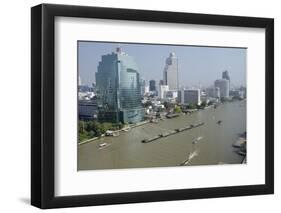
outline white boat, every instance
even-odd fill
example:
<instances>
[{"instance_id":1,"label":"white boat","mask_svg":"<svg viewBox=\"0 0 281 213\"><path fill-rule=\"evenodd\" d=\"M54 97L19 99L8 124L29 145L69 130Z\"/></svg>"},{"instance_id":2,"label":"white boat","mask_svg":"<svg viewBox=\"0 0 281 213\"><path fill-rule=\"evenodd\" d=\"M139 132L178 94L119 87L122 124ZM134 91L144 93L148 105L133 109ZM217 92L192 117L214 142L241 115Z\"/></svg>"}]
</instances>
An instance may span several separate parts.
<instances>
[{"instance_id":1,"label":"white boat","mask_svg":"<svg viewBox=\"0 0 281 213\"><path fill-rule=\"evenodd\" d=\"M107 143L102 143L98 145L100 147L98 148L102 148L108 145L107 144Z\"/></svg>"}]
</instances>

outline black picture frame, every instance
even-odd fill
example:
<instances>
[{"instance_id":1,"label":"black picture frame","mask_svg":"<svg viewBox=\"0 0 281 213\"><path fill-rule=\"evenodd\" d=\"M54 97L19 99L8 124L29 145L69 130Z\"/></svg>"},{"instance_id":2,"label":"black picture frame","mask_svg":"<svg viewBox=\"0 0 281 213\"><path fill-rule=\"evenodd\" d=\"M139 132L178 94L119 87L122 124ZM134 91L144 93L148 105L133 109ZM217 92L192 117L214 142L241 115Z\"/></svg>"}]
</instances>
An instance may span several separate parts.
<instances>
[{"instance_id":1,"label":"black picture frame","mask_svg":"<svg viewBox=\"0 0 281 213\"><path fill-rule=\"evenodd\" d=\"M52 208L114 204L148 202L189 199L208 198L269 194L274 193L274 20L270 18L263 18L217 15L172 12L108 8L96 7L74 6L46 4L42 4L31 8L31 204L37 207L45 209ZM137 192L64 196L57 197L54 195L55 183L54 157L55 108L54 61L55 57L54 30L54 21L57 16L69 17L92 18L154 22L192 24L226 26L248 27L253 28L264 28L266 33L265 64L266 105L265 132L265 184L258 185L232 186L203 188Z\"/></svg>"}]
</instances>

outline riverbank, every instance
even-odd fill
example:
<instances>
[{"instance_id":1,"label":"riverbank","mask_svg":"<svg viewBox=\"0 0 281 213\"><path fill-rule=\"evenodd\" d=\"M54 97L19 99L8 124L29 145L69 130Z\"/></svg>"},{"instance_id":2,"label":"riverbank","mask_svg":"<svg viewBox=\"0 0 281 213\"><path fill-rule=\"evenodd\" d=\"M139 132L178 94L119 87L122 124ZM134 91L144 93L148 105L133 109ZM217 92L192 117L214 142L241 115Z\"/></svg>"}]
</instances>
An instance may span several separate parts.
<instances>
[{"instance_id":1,"label":"riverbank","mask_svg":"<svg viewBox=\"0 0 281 213\"><path fill-rule=\"evenodd\" d=\"M202 112L200 111L205 111L211 109L215 109L221 105L225 105L226 104L239 102L243 101L247 101L245 100L237 101L239 100L231 102L226 102L218 104L206 106L205 108L197 109L190 109L180 113L175 114L178 116L172 116L164 118L154 119L157 121L151 121L150 119L134 124L129 124L122 128L122 129L111 131L111 136L104 134L98 137L94 137L89 139L78 142L78 145L82 145L87 143L95 141L104 137L115 137L113 136L118 137L117 135L121 132L127 132L131 129L144 125L150 123L156 123L156 124L160 121L164 121L168 118L169 119L174 119L178 117L187 115L190 116L195 113Z\"/></svg>"},{"instance_id":2,"label":"riverbank","mask_svg":"<svg viewBox=\"0 0 281 213\"><path fill-rule=\"evenodd\" d=\"M114 135L115 133L119 133L124 131L125 132L129 131L129 130L146 124L150 122L151 121L145 120L147 121L143 121L135 124L130 124L126 126L119 130L111 131L111 134ZM98 137L95 137L79 142L78 145L82 145L87 143L95 141L104 137L113 137L111 136L107 136L106 134L102 134L102 135ZM117 135L116 137L118 137Z\"/></svg>"}]
</instances>

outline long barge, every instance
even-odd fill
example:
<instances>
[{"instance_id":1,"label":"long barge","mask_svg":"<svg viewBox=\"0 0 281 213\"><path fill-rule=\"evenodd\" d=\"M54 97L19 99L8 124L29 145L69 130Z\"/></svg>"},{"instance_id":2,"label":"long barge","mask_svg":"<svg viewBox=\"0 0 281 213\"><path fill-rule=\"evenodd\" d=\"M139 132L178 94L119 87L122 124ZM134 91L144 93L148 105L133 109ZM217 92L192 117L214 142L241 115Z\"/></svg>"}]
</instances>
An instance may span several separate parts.
<instances>
[{"instance_id":1,"label":"long barge","mask_svg":"<svg viewBox=\"0 0 281 213\"><path fill-rule=\"evenodd\" d=\"M144 139L140 142L145 143L149 143L159 139L162 138L174 135L175 134L188 130L199 127L205 124L206 123L202 122L194 125L193 124L180 128L178 128L174 130L172 130L166 133L163 133L148 139Z\"/></svg>"}]
</instances>

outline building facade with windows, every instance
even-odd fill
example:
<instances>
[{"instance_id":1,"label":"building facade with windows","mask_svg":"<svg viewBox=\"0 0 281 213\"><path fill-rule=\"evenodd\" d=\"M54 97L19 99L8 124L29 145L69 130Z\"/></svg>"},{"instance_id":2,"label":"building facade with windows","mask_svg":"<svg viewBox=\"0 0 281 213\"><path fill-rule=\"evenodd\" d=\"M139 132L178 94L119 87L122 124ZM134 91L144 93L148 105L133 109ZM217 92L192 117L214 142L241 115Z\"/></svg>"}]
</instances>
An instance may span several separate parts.
<instances>
[{"instance_id":1,"label":"building facade with windows","mask_svg":"<svg viewBox=\"0 0 281 213\"><path fill-rule=\"evenodd\" d=\"M178 59L175 54L176 53L170 53L169 57L166 60L166 61L163 73L163 83L166 85L168 85L170 90L178 90L179 85L178 80Z\"/></svg>"},{"instance_id":2,"label":"building facade with windows","mask_svg":"<svg viewBox=\"0 0 281 213\"><path fill-rule=\"evenodd\" d=\"M149 91L156 91L156 81L154 80L150 80L149 83Z\"/></svg>"},{"instance_id":3,"label":"building facade with windows","mask_svg":"<svg viewBox=\"0 0 281 213\"><path fill-rule=\"evenodd\" d=\"M169 92L169 86L167 85L159 85L159 94L158 94L160 99L164 99L165 98L165 94L168 90Z\"/></svg>"},{"instance_id":4,"label":"building facade with windows","mask_svg":"<svg viewBox=\"0 0 281 213\"><path fill-rule=\"evenodd\" d=\"M144 120L144 109L141 102L141 87L140 78L137 66L135 62L134 58L125 53L121 51L121 48L117 48L116 52L110 53L112 54L103 55L101 61L99 62L98 69L96 73L96 86L98 105L99 110L98 117L100 121L116 122L129 123L135 123Z\"/></svg>"},{"instance_id":5,"label":"building facade with windows","mask_svg":"<svg viewBox=\"0 0 281 213\"><path fill-rule=\"evenodd\" d=\"M199 105L201 104L200 93L200 89L185 89L187 90L182 90L181 93L181 103L184 104L194 104Z\"/></svg>"},{"instance_id":6,"label":"building facade with windows","mask_svg":"<svg viewBox=\"0 0 281 213\"><path fill-rule=\"evenodd\" d=\"M223 98L228 98L229 96L230 87L229 80L223 79L219 79L214 82L215 89L216 87L219 88L220 93L220 97Z\"/></svg>"}]
</instances>

